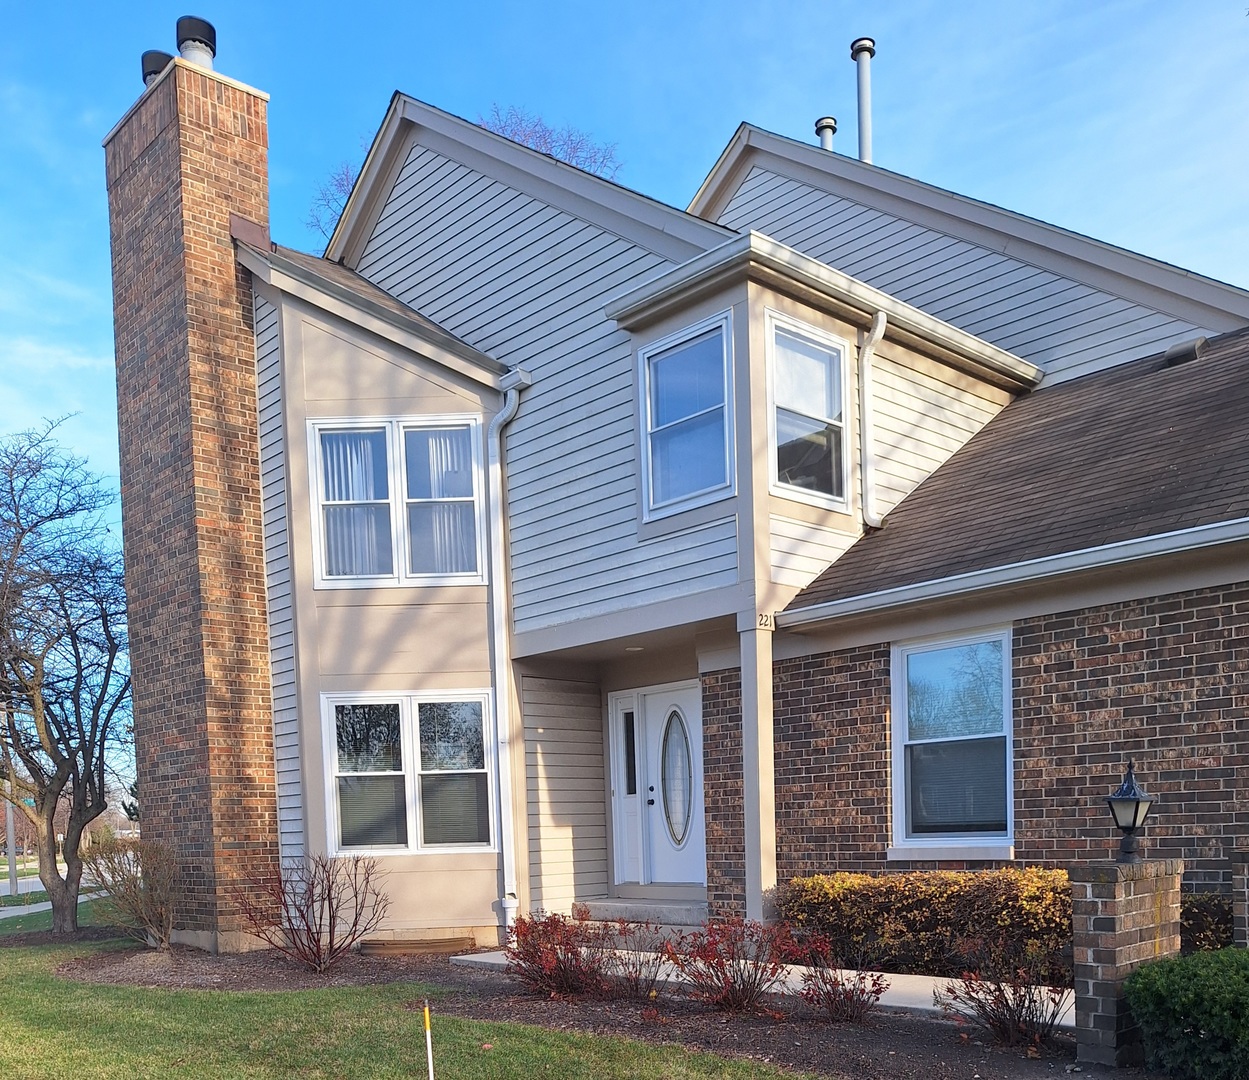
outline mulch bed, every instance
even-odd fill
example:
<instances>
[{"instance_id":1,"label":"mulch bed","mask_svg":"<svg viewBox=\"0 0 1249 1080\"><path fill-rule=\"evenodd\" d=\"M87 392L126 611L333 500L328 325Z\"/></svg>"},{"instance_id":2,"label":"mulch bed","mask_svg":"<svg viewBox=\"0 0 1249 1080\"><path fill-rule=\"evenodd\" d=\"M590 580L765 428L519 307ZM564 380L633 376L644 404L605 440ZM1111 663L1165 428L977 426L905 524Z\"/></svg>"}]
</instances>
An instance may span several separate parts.
<instances>
[{"instance_id":1,"label":"mulch bed","mask_svg":"<svg viewBox=\"0 0 1249 1080\"><path fill-rule=\"evenodd\" d=\"M168 956L142 949L94 952L61 964L58 974L74 980L117 985L225 991L282 991L414 981L438 988L430 1001L436 1025L438 1016L531 1024L557 1030L620 1036L699 1049L847 1080L1031 1080L1081 1071L1084 1075L1105 1075L1097 1069L1074 1066L1074 1042L1064 1037L1037 1058L984 1043L975 1031L950 1022L881 1010L867 1025L835 1024L795 1010L789 1001L778 1001L775 1012L729 1016L712 1012L686 994L670 992L660 998L656 1010L630 1001L591 1001L551 998L529 993L517 981L500 973L452 966L447 956L347 957L328 975L311 974L272 950L220 957L177 947ZM4 944L65 943L66 938L36 933L7 939ZM1143 1070L1123 1069L1112 1072L1120 1080L1159 1080ZM108 933L87 931L83 936L91 941ZM414 998L409 1007L419 1009L422 1002Z\"/></svg>"}]
</instances>

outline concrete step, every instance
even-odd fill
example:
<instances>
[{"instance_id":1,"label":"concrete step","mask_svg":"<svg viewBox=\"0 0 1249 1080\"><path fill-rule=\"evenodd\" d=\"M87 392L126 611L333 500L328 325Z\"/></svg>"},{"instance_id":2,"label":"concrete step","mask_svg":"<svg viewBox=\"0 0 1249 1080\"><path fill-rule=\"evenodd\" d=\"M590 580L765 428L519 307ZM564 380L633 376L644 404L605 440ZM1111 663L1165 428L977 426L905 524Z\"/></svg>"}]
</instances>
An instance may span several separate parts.
<instances>
[{"instance_id":1,"label":"concrete step","mask_svg":"<svg viewBox=\"0 0 1249 1080\"><path fill-rule=\"evenodd\" d=\"M708 918L708 907L706 901L654 900L626 899L587 900L584 905L593 921L609 922L621 919L637 922L648 922L665 927L685 930L702 925Z\"/></svg>"}]
</instances>

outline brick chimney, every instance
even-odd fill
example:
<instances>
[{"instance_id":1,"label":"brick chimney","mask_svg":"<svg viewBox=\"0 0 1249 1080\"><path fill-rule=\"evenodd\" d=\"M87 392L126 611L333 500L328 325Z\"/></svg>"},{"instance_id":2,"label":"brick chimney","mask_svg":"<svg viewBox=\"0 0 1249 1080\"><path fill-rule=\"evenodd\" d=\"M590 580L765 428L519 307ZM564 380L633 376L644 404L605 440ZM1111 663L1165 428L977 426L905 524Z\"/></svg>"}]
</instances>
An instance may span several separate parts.
<instances>
[{"instance_id":1,"label":"brick chimney","mask_svg":"<svg viewBox=\"0 0 1249 1080\"><path fill-rule=\"evenodd\" d=\"M176 939L216 951L234 951L248 946L236 890L277 867L277 814L259 468L252 296L249 275L237 264L229 230L232 213L268 229L267 96L210 70L216 35L201 19L184 19L195 39L179 46L191 60L144 54L145 91L104 141L112 246L123 526L142 835L172 843L181 865L185 902L176 922Z\"/></svg>"}]
</instances>

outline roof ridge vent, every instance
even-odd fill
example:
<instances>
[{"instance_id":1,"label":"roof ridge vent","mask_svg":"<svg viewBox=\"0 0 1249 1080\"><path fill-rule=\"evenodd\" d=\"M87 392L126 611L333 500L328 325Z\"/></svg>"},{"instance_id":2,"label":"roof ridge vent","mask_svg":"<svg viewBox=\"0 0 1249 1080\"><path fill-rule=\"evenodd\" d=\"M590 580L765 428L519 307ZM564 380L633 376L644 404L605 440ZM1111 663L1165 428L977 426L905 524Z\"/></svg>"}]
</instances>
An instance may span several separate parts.
<instances>
[{"instance_id":1,"label":"roof ridge vent","mask_svg":"<svg viewBox=\"0 0 1249 1080\"><path fill-rule=\"evenodd\" d=\"M1198 359L1207 351L1208 339L1204 336L1200 336L1191 340L1175 344L1166 350L1163 357L1164 367L1174 367Z\"/></svg>"}]
</instances>

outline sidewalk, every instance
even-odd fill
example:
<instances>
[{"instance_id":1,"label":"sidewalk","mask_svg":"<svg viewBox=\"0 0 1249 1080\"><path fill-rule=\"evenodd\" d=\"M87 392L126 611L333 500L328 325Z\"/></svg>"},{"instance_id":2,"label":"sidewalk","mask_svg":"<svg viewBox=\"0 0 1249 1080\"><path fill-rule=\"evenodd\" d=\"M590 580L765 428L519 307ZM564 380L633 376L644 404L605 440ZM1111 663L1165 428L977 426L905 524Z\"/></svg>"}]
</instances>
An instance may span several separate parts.
<instances>
[{"instance_id":1,"label":"sidewalk","mask_svg":"<svg viewBox=\"0 0 1249 1080\"><path fill-rule=\"evenodd\" d=\"M8 907L0 907L0 921L7 919L20 917L46 911L50 911L52 906L50 900L27 905ZM96 894L92 892L81 891L78 899L79 905L94 898Z\"/></svg>"},{"instance_id":2,"label":"sidewalk","mask_svg":"<svg viewBox=\"0 0 1249 1080\"><path fill-rule=\"evenodd\" d=\"M880 1008L902 1012L930 1016L945 1016L935 1005L933 1001L933 990L944 985L951 980L912 975L888 974L889 987L880 1000ZM502 950L451 957L450 962L455 965L502 972L507 965ZM1067 1002L1058 1024L1060 1030L1074 1032L1073 998ZM801 968L792 965L787 971L786 985L789 989L801 986Z\"/></svg>"}]
</instances>

